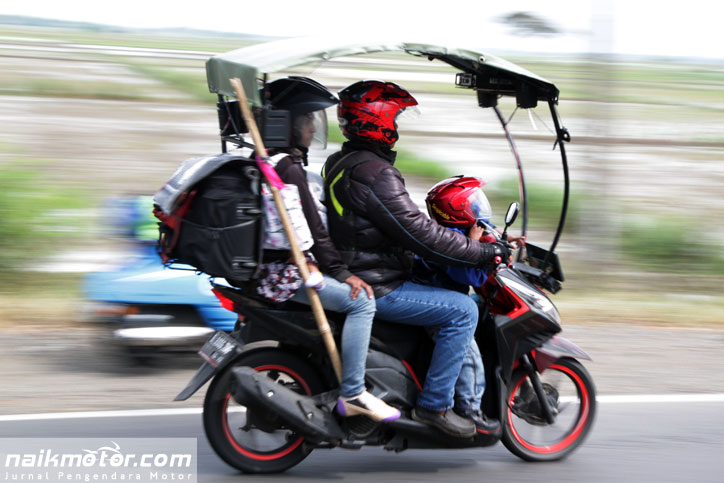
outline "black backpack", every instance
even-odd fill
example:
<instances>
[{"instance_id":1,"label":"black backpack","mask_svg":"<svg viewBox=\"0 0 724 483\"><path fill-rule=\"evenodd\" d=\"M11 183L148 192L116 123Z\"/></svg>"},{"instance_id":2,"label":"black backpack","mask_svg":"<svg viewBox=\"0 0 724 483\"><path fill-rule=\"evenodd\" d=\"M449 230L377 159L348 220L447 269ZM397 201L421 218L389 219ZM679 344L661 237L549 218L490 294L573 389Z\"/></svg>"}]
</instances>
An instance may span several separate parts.
<instances>
[{"instance_id":1,"label":"black backpack","mask_svg":"<svg viewBox=\"0 0 724 483\"><path fill-rule=\"evenodd\" d=\"M195 173L204 172L197 167L185 177L183 166L154 198L154 215L160 220L158 250L165 265L185 264L209 275L239 281L247 281L255 277L262 255L263 225L260 173L253 159L238 158L216 161L212 168L221 165L189 186L185 186ZM168 191L176 191L173 196L168 196Z\"/></svg>"}]
</instances>

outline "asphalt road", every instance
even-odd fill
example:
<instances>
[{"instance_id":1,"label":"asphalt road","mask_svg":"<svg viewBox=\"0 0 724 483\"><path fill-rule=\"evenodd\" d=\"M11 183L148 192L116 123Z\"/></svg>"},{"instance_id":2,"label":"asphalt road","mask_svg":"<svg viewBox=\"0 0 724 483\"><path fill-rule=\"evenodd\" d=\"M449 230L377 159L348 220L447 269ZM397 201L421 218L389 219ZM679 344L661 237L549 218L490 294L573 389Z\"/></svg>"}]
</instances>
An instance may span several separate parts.
<instances>
[{"instance_id":1,"label":"asphalt road","mask_svg":"<svg viewBox=\"0 0 724 483\"><path fill-rule=\"evenodd\" d=\"M198 482L325 481L367 482L371 480L402 482L438 481L453 482L488 481L631 482L721 482L724 469L724 402L685 403L605 403L599 404L599 411L593 431L582 447L564 461L552 463L527 463L518 459L499 444L490 448L459 450L408 450L399 454L390 453L376 447L359 450L317 450L298 466L280 475L263 476L243 475L225 464L213 453L204 436L199 415L17 421L0 423L0 437L75 437L124 438L148 437L163 438L196 437L198 442Z\"/></svg>"}]
</instances>

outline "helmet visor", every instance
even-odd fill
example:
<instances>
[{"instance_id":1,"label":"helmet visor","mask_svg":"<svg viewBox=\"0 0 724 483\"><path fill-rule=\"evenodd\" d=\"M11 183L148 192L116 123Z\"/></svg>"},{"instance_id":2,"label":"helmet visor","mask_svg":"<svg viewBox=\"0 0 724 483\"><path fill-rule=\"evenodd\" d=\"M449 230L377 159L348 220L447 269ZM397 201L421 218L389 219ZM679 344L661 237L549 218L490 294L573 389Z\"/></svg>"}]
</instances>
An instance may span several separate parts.
<instances>
[{"instance_id":1,"label":"helmet visor","mask_svg":"<svg viewBox=\"0 0 724 483\"><path fill-rule=\"evenodd\" d=\"M313 124L315 130L312 145L314 147L322 150L327 148L328 134L328 124L326 111L324 109L313 112Z\"/></svg>"},{"instance_id":2,"label":"helmet visor","mask_svg":"<svg viewBox=\"0 0 724 483\"><path fill-rule=\"evenodd\" d=\"M409 106L404 108L397 112L394 122L395 128L397 128L397 124L400 119L404 122L412 121L421 116L421 112L417 106Z\"/></svg>"},{"instance_id":3,"label":"helmet visor","mask_svg":"<svg viewBox=\"0 0 724 483\"><path fill-rule=\"evenodd\" d=\"M492 216L492 211L490 203L484 193L481 189L477 189L469 198L470 207L476 220L481 220L488 224Z\"/></svg>"},{"instance_id":4,"label":"helmet visor","mask_svg":"<svg viewBox=\"0 0 724 483\"><path fill-rule=\"evenodd\" d=\"M296 143L304 147L312 147L322 149L327 149L328 128L326 110L320 110L300 115L294 118L294 123L293 127Z\"/></svg>"}]
</instances>

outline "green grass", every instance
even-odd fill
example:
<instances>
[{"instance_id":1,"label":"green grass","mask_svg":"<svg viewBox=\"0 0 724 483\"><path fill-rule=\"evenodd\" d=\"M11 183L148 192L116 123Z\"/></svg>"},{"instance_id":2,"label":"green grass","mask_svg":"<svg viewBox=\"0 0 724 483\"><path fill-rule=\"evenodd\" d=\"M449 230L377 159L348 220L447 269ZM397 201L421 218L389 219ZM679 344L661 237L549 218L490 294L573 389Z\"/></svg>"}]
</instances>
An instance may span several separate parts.
<instances>
[{"instance_id":1,"label":"green grass","mask_svg":"<svg viewBox=\"0 0 724 483\"><path fill-rule=\"evenodd\" d=\"M724 244L719 240L708 240L705 234L698 231L707 225L705 221L688 218L653 216L638 218L629 216L624 226L620 242L623 253L634 263L645 270L673 273L685 273L690 272L720 274L724 271Z\"/></svg>"},{"instance_id":2,"label":"green grass","mask_svg":"<svg viewBox=\"0 0 724 483\"><path fill-rule=\"evenodd\" d=\"M561 213L563 197L563 188L545 184L528 182L526 186L529 208L529 215L528 220L530 227L537 229L555 230ZM520 201L518 178L509 178L497 183L486 186L484 190L496 212L502 215L512 201ZM573 189L570 195L565 227L565 231L569 233L578 231L580 223L581 203L584 196Z\"/></svg>"},{"instance_id":3,"label":"green grass","mask_svg":"<svg viewBox=\"0 0 724 483\"><path fill-rule=\"evenodd\" d=\"M433 160L424 159L416 156L411 153L404 150L397 149L397 157L394 166L404 175L410 175L420 179L422 181L434 183L454 175L445 165Z\"/></svg>"},{"instance_id":4,"label":"green grass","mask_svg":"<svg viewBox=\"0 0 724 483\"><path fill-rule=\"evenodd\" d=\"M0 166L0 273L11 273L22 274L28 264L39 262L43 257L57 249L61 239L63 244L74 238L81 238L87 230L87 220L79 214L91 205L87 196L81 191L69 188L57 187L47 178L43 176L42 168L35 166L23 167L19 161L12 166ZM3 282L7 281L3 275Z\"/></svg>"}]
</instances>

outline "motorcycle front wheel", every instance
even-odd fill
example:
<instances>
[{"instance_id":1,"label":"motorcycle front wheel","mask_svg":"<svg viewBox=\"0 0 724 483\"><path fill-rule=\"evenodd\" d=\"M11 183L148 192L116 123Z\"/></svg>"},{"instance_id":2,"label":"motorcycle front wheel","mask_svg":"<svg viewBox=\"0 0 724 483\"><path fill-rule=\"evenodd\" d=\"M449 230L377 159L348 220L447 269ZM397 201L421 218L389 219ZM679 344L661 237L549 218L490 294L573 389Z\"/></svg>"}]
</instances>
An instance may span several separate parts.
<instances>
[{"instance_id":1,"label":"motorcycle front wheel","mask_svg":"<svg viewBox=\"0 0 724 483\"><path fill-rule=\"evenodd\" d=\"M596 407L595 388L591 377L584 367L577 361L569 358L560 358L539 375L548 404L555 416L552 424L548 422L542 412L540 402L534 390L528 372L521 367L515 370L508 388L506 398L506 407L502 416L503 429L502 442L513 453L526 461L552 461L564 458L581 444L589 432L593 424Z\"/></svg>"},{"instance_id":2,"label":"motorcycle front wheel","mask_svg":"<svg viewBox=\"0 0 724 483\"><path fill-rule=\"evenodd\" d=\"M264 350L243 356L215 378L209 388L204 401L203 419L206 435L215 452L228 464L246 473L278 473L293 467L307 457L312 450L304 442L304 438L286 427L274 414L248 409L235 401L232 395L232 367L248 366L265 375L274 381L301 394L311 395L321 393L323 388L320 378L309 364L294 355L278 350Z\"/></svg>"}]
</instances>

